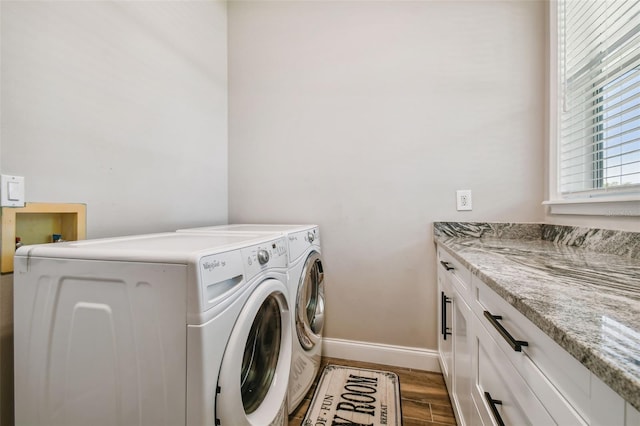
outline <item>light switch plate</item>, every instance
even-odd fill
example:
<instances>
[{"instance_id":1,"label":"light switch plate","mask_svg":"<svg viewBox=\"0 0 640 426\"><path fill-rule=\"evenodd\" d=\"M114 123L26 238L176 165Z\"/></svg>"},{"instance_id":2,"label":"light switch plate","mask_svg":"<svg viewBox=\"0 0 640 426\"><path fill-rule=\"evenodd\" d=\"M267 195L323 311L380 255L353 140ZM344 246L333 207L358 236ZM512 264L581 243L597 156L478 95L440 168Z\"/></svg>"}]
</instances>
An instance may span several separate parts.
<instances>
[{"instance_id":1,"label":"light switch plate","mask_svg":"<svg viewBox=\"0 0 640 426\"><path fill-rule=\"evenodd\" d=\"M4 207L23 207L25 204L25 182L24 177L19 176L1 175L0 178L0 205Z\"/></svg>"}]
</instances>

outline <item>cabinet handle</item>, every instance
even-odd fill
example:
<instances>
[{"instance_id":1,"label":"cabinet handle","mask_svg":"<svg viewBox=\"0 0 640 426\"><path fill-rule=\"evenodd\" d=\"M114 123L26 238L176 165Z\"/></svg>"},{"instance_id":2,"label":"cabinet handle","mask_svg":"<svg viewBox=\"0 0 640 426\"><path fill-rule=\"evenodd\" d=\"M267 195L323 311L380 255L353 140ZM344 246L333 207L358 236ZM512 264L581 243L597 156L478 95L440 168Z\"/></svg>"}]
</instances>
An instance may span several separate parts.
<instances>
[{"instance_id":1,"label":"cabinet handle","mask_svg":"<svg viewBox=\"0 0 640 426\"><path fill-rule=\"evenodd\" d=\"M449 262L444 261L440 261L440 262L445 269L447 271L454 270L455 268L451 266L450 266Z\"/></svg>"},{"instance_id":2,"label":"cabinet handle","mask_svg":"<svg viewBox=\"0 0 640 426\"><path fill-rule=\"evenodd\" d=\"M446 316L447 308L446 304L451 303L451 299L447 297L443 291L441 293L441 333L443 336L444 340L446 340L448 335L451 335L450 328L447 327L446 320L447 314Z\"/></svg>"},{"instance_id":3,"label":"cabinet handle","mask_svg":"<svg viewBox=\"0 0 640 426\"><path fill-rule=\"evenodd\" d=\"M521 352L522 346L528 346L528 342L524 341L517 340L497 321L502 319L502 316L498 315L493 315L488 311L484 311L484 315L494 327L509 344L514 351Z\"/></svg>"},{"instance_id":4,"label":"cabinet handle","mask_svg":"<svg viewBox=\"0 0 640 426\"><path fill-rule=\"evenodd\" d=\"M493 415L495 419L499 426L505 426L505 425L496 406L497 405L502 405L502 401L500 400L496 400L492 398L489 392L484 392L484 395L486 400L489 405Z\"/></svg>"}]
</instances>

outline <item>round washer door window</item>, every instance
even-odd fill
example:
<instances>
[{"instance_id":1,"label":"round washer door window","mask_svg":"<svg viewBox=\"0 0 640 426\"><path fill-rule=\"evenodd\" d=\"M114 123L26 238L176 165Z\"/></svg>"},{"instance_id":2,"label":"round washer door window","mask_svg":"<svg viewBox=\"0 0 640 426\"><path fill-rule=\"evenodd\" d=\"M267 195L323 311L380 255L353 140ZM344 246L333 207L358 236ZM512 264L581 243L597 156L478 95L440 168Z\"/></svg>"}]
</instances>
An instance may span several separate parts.
<instances>
[{"instance_id":1,"label":"round washer door window","mask_svg":"<svg viewBox=\"0 0 640 426\"><path fill-rule=\"evenodd\" d=\"M286 408L286 400L289 377L292 341L291 324L292 320L286 297L287 292L286 287L282 282L274 279L267 279L257 285L245 303L236 321L226 346L218 379L219 391L216 398L215 415L221 424L236 425L270 425L278 422Z\"/></svg>"},{"instance_id":2,"label":"round washer door window","mask_svg":"<svg viewBox=\"0 0 640 426\"><path fill-rule=\"evenodd\" d=\"M307 259L301 275L297 293L295 318L297 335L301 345L306 350L310 350L321 340L324 323L324 276L321 257L318 252L312 252Z\"/></svg>"},{"instance_id":3,"label":"round washer door window","mask_svg":"<svg viewBox=\"0 0 640 426\"><path fill-rule=\"evenodd\" d=\"M245 412L249 414L254 412L264 400L275 375L279 357L282 328L282 321L279 304L275 296L270 295L261 305L251 327L244 351L241 372L241 394Z\"/></svg>"}]
</instances>

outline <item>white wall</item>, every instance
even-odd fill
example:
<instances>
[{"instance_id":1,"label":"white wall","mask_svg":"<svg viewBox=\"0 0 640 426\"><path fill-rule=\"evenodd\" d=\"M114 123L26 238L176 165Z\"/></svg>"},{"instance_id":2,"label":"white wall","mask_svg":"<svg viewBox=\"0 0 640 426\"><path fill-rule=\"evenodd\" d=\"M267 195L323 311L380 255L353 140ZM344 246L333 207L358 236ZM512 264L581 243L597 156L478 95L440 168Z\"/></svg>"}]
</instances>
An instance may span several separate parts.
<instances>
[{"instance_id":1,"label":"white wall","mask_svg":"<svg viewBox=\"0 0 640 426\"><path fill-rule=\"evenodd\" d=\"M87 236L94 237L161 231L227 221L227 32L226 3L222 1L168 1L122 2L100 1L2 1L0 5L1 68L0 87L0 169L2 173L25 176L27 202L78 202L87 204ZM0 425L13 425L12 275L3 275L0 279Z\"/></svg>"},{"instance_id":2,"label":"white wall","mask_svg":"<svg viewBox=\"0 0 640 426\"><path fill-rule=\"evenodd\" d=\"M134 2L84 1L65 2L7 1L1 3L2 27L0 166L2 173L25 176L27 202L80 202L88 205L88 238L176 229L176 227L227 221L227 120L226 3L221 1L164 1Z\"/></svg>"},{"instance_id":3,"label":"white wall","mask_svg":"<svg viewBox=\"0 0 640 426\"><path fill-rule=\"evenodd\" d=\"M435 220L537 221L542 220L544 129L545 18L543 1L506 1L340 2L312 1L236 1L229 3L229 218L231 222L309 222L321 225L327 280L327 336L334 338L422 348L436 348L436 301L435 254L430 225ZM455 212L455 189L473 189L473 212Z\"/></svg>"}]
</instances>

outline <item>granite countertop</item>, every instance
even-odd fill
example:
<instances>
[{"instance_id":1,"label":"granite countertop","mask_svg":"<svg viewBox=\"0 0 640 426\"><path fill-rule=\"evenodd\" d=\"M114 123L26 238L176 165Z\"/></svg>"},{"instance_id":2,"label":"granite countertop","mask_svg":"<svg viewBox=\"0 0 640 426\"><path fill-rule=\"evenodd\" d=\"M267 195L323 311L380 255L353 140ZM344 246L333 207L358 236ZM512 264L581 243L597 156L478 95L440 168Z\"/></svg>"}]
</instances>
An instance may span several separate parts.
<instances>
[{"instance_id":1,"label":"granite countertop","mask_svg":"<svg viewBox=\"0 0 640 426\"><path fill-rule=\"evenodd\" d=\"M503 224L438 222L434 226L434 241L459 261L633 406L640 411L640 249L640 233L631 233L536 224Z\"/></svg>"}]
</instances>

